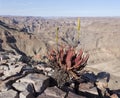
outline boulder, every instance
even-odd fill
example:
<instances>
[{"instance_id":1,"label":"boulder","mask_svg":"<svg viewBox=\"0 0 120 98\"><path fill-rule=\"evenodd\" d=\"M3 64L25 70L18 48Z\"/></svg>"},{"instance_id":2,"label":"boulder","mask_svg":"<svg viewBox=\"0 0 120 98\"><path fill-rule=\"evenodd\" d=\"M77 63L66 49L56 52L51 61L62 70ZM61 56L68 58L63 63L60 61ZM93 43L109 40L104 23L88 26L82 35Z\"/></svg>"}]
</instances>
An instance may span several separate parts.
<instances>
[{"instance_id":1,"label":"boulder","mask_svg":"<svg viewBox=\"0 0 120 98\"><path fill-rule=\"evenodd\" d=\"M21 81L20 82L32 83L34 87L36 92L40 92L39 93L44 91L49 85L49 77L47 77L41 74L33 73L35 74L30 74L25 77L22 78L17 81Z\"/></svg>"}]
</instances>

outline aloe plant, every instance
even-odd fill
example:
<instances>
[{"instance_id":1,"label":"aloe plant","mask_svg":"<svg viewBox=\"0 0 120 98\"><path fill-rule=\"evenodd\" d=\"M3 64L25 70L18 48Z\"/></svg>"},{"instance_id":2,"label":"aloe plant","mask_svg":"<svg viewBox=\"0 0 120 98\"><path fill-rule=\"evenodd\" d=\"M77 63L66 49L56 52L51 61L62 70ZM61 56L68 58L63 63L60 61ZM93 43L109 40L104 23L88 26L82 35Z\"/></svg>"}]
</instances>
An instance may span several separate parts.
<instances>
[{"instance_id":1,"label":"aloe plant","mask_svg":"<svg viewBox=\"0 0 120 98\"><path fill-rule=\"evenodd\" d=\"M77 71L80 71L85 67L89 57L89 54L88 54L85 56L83 56L83 52L81 48L77 53L75 53L75 49L71 47L70 46L67 50L64 46L61 46L60 49L57 50L53 49L50 51L49 50L48 56L47 56L50 62L54 62L52 66L54 66L58 67L62 70L65 70L67 73L72 75L72 77L76 79L79 78L77 74ZM75 71L76 69L76 73Z\"/></svg>"}]
</instances>

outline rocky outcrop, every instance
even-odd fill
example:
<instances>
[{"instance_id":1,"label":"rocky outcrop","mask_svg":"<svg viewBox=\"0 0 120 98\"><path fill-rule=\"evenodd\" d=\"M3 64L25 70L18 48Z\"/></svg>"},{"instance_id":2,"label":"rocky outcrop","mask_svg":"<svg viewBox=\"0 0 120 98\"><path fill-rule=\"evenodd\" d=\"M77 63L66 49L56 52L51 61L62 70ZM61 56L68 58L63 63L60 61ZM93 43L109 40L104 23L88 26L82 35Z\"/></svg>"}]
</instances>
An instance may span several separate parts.
<instances>
[{"instance_id":1,"label":"rocky outcrop","mask_svg":"<svg viewBox=\"0 0 120 98\"><path fill-rule=\"evenodd\" d=\"M115 76L109 76L109 73L102 72L96 75L92 72L88 72L83 75L82 78L86 81L81 82L80 85L75 85L74 83L70 84L67 84L68 82L65 83L64 84L65 73L58 73L60 72L60 68L59 70L55 70L58 68L53 68L53 66L49 65L49 63L31 62L32 65L27 64L23 62L20 60L21 56L22 55L16 55L16 54L12 52L4 51L5 52L0 52L1 57L0 62L0 98L3 98L3 96L7 98L51 98L74 98L72 97L79 98L98 97L96 86L93 84L96 83L98 89L99 88L104 93L106 92L106 88L108 89L109 87L110 92L111 92L109 96L120 96L119 93L119 86L119 82L116 82L118 81L120 81L119 78L113 77ZM64 83L62 87L59 87L59 82ZM77 87L79 91L77 93L75 87ZM70 82L75 81L72 77ZM108 80L106 77L107 75L109 78ZM61 81L57 80L55 79L61 79ZM76 82L80 80L79 78ZM119 80L116 81L117 78ZM57 78L53 77L56 76ZM111 81L112 79L112 82L108 82Z\"/></svg>"}]
</instances>

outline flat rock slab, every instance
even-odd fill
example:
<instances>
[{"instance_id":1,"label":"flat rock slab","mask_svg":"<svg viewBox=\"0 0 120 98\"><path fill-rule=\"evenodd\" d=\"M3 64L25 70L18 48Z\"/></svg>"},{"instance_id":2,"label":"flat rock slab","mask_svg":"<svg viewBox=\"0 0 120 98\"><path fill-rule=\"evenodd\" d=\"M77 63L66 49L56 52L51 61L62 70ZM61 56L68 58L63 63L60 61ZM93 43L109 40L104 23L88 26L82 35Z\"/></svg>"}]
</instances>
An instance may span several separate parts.
<instances>
[{"instance_id":1,"label":"flat rock slab","mask_svg":"<svg viewBox=\"0 0 120 98\"><path fill-rule=\"evenodd\" d=\"M12 90L7 90L9 91L1 92L0 94L0 98L19 98L18 93L16 91Z\"/></svg>"}]
</instances>

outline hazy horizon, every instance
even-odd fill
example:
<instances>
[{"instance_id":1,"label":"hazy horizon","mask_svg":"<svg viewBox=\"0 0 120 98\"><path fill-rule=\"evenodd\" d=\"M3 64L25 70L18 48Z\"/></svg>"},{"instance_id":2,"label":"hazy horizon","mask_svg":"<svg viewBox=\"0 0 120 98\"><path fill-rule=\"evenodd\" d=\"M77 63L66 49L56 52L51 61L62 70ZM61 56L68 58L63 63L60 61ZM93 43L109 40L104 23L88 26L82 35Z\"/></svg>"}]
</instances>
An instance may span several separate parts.
<instances>
[{"instance_id":1,"label":"hazy horizon","mask_svg":"<svg viewBox=\"0 0 120 98\"><path fill-rule=\"evenodd\" d=\"M120 17L120 5L119 7L120 1L118 0L98 0L100 1L94 0L62 0L58 1L54 0L20 0L0 0L0 15L3 16L28 16L45 17Z\"/></svg>"}]
</instances>

